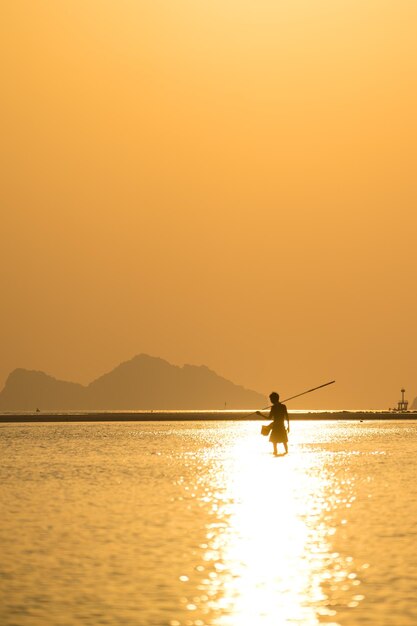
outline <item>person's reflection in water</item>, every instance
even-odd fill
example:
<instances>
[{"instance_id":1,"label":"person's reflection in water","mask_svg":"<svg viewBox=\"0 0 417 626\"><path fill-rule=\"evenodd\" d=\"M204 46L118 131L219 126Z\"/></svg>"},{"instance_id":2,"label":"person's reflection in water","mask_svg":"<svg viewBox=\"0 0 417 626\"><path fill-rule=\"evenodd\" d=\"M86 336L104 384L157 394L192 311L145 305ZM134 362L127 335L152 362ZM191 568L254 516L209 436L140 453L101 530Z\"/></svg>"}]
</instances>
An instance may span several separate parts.
<instances>
[{"instance_id":1,"label":"person's reflection in water","mask_svg":"<svg viewBox=\"0 0 417 626\"><path fill-rule=\"evenodd\" d=\"M285 450L284 454L288 454L288 434L290 430L289 418L286 406L279 402L279 394L275 392L272 392L269 397L272 404L269 416L274 421L270 424L271 430L269 439L273 444L273 452L275 456L279 456L277 448L278 443L283 443ZM285 419L287 422L287 429L285 426ZM261 412L257 413L261 416Z\"/></svg>"}]
</instances>

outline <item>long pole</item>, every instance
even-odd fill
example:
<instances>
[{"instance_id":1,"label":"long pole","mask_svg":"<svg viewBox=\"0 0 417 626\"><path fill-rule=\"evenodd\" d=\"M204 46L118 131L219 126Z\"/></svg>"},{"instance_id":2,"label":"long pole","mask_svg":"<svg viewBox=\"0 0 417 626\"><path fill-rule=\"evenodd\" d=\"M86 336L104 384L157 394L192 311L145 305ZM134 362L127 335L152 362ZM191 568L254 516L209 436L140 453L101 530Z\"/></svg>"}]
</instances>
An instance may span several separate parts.
<instances>
[{"instance_id":1,"label":"long pole","mask_svg":"<svg viewBox=\"0 0 417 626\"><path fill-rule=\"evenodd\" d=\"M288 401L306 394L310 393L314 391L335 383L336 381L334 380L332 381L331 381L321 385L298 394L285 399L283 402L288 402ZM248 415L244 417L247 418L257 413L259 411L254 412ZM261 411L271 408L271 405L268 406L260 410Z\"/></svg>"},{"instance_id":2,"label":"long pole","mask_svg":"<svg viewBox=\"0 0 417 626\"><path fill-rule=\"evenodd\" d=\"M317 387L310 389L301 393L285 399L283 402L286 402L293 399L309 393L316 390L332 384L336 382L337 381L333 380Z\"/></svg>"}]
</instances>

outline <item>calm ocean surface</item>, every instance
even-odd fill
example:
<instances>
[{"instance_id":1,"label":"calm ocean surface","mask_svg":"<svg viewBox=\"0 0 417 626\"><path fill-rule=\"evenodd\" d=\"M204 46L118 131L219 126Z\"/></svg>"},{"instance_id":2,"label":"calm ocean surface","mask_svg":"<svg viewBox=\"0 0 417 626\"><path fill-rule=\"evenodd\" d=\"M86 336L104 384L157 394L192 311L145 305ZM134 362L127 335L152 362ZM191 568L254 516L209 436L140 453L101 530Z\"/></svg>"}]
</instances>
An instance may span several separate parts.
<instances>
[{"instance_id":1,"label":"calm ocean surface","mask_svg":"<svg viewBox=\"0 0 417 626\"><path fill-rule=\"evenodd\" d=\"M288 457L273 458L271 443L259 434L260 422L0 424L0 623L4 626L262 626L331 624L336 625L415 626L417 619L415 593L417 586L417 484L416 480L417 422L293 422Z\"/></svg>"}]
</instances>

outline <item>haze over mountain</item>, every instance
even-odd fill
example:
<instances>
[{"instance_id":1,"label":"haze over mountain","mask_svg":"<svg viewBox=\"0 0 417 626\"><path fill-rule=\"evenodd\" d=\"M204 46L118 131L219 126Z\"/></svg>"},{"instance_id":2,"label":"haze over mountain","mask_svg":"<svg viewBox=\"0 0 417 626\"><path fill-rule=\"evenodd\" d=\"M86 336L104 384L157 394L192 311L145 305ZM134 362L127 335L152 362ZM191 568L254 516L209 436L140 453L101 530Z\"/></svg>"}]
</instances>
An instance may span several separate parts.
<instances>
[{"instance_id":1,"label":"haze over mountain","mask_svg":"<svg viewBox=\"0 0 417 626\"><path fill-rule=\"evenodd\" d=\"M119 365L112 371L103 375L86 386L79 384L58 380L44 372L16 369L8 377L4 388L0 394L0 411L36 410L107 410L172 409L188 409L259 408L265 404L265 396L237 385L223 378L205 366L185 365L181 367L173 365L162 359L142 354Z\"/></svg>"},{"instance_id":2,"label":"haze over mountain","mask_svg":"<svg viewBox=\"0 0 417 626\"><path fill-rule=\"evenodd\" d=\"M0 389L16 366L42 371L45 362L57 378L88 384L100 373L140 352L158 355L173 363L202 363L247 387L268 392L276 387L286 397L330 379L339 381L331 390L292 401L291 409L389 408L400 388L413 389L415 378L417 299L411 296L416 273L417 193L416 177L417 127L417 2L411 0L247 2L205 1L7 0L1 3L0 44L2 48L2 152L0 254L2 307L0 317Z\"/></svg>"}]
</instances>

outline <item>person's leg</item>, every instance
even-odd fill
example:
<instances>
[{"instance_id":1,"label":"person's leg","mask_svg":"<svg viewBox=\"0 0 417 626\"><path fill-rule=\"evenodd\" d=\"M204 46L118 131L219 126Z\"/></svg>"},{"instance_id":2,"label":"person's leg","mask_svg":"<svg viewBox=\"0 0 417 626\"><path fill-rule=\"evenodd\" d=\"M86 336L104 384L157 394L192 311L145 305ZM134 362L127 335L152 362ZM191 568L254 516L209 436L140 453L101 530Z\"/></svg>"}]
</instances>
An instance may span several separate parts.
<instances>
[{"instance_id":1,"label":"person's leg","mask_svg":"<svg viewBox=\"0 0 417 626\"><path fill-rule=\"evenodd\" d=\"M277 450L277 443L275 442L273 442L273 446L274 452L273 452L276 457L278 453Z\"/></svg>"},{"instance_id":2,"label":"person's leg","mask_svg":"<svg viewBox=\"0 0 417 626\"><path fill-rule=\"evenodd\" d=\"M288 443L286 442L284 442L285 454L288 454Z\"/></svg>"}]
</instances>

